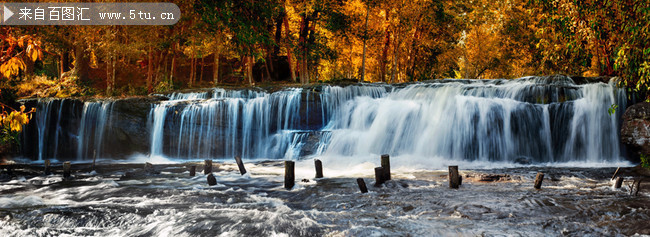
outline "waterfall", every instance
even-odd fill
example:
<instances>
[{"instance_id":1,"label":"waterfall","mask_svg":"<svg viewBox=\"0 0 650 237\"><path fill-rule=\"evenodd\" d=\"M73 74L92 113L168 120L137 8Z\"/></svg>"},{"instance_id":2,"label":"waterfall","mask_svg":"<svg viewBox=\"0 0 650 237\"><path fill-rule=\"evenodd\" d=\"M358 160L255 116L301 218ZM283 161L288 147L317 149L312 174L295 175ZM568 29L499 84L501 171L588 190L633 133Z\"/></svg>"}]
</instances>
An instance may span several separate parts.
<instances>
[{"instance_id":1,"label":"waterfall","mask_svg":"<svg viewBox=\"0 0 650 237\"><path fill-rule=\"evenodd\" d=\"M129 102L110 100L78 103L71 100L40 100L35 116L26 132L35 134L25 137L27 144L37 143L38 154L30 156L40 159L63 157L75 157L79 159L91 159L93 154L108 156L118 153L144 153L178 159L230 158L237 156L248 159L295 159L312 156L336 157L361 161L366 157L387 153L393 156L488 162L511 162L544 163L569 162L617 162L621 160L618 133L621 114L625 109L625 92L612 84L596 83L577 85L570 77L552 76L548 77L527 77L510 80L434 80L425 82L395 85L377 84L357 84L345 86L320 85L302 88L284 88L272 91L260 89L227 89L219 88L190 92L159 95L168 99L147 101L138 109L128 109ZM608 108L615 103L619 106L615 114L608 114ZM70 156L67 148L71 143L76 150ZM129 144L144 140L144 147Z\"/></svg>"},{"instance_id":2,"label":"waterfall","mask_svg":"<svg viewBox=\"0 0 650 237\"><path fill-rule=\"evenodd\" d=\"M186 95L174 94L170 96L171 101L166 101L154 106L150 115L152 121L151 146L151 155L157 156L161 155L182 158L230 157L239 156L246 158L283 158L290 146L284 146L296 142L277 138L276 133L290 133L289 137L302 138L292 134L301 131L293 131L300 117L299 111L302 88L290 88L279 92L271 93L256 91L236 91L220 89L215 89L211 94L203 92L201 97L194 93ZM269 146L274 142L287 143L279 146ZM169 137L164 134L175 134Z\"/></svg>"},{"instance_id":3,"label":"waterfall","mask_svg":"<svg viewBox=\"0 0 650 237\"><path fill-rule=\"evenodd\" d=\"M34 119L35 119L38 133L38 160L43 160L47 156L46 149L49 144L48 136L50 131L50 121L52 117L56 118L55 124L57 124L60 119L61 110L63 106L61 105L63 104L61 100L48 100L40 103L37 109L38 112L35 114ZM58 137L56 133L54 136L53 146L58 148ZM53 116L51 114L52 107L59 107L54 110L58 111L57 116ZM59 131L59 126L54 126L55 133ZM56 155L56 148L55 147L54 159Z\"/></svg>"},{"instance_id":4,"label":"waterfall","mask_svg":"<svg viewBox=\"0 0 650 237\"><path fill-rule=\"evenodd\" d=\"M81 118L81 123L78 130L77 153L77 160L91 159L95 156L101 156L103 151L104 141L105 136L104 135L106 130L110 129L110 114L113 103L112 101L101 101L97 102L84 102Z\"/></svg>"},{"instance_id":5,"label":"waterfall","mask_svg":"<svg viewBox=\"0 0 650 237\"><path fill-rule=\"evenodd\" d=\"M522 157L539 163L552 162L585 161L603 162L618 161L620 155L617 131L617 115L608 115L607 110L613 103L625 106L618 96L618 88L602 83L577 86L569 78L552 83L533 78L524 78L516 80L470 80L454 82L412 84L379 97L358 96L341 103L330 122L324 129L332 133L323 150L323 155L356 157L375 154L407 155L417 157L442 157L455 160L510 162Z\"/></svg>"}]
</instances>

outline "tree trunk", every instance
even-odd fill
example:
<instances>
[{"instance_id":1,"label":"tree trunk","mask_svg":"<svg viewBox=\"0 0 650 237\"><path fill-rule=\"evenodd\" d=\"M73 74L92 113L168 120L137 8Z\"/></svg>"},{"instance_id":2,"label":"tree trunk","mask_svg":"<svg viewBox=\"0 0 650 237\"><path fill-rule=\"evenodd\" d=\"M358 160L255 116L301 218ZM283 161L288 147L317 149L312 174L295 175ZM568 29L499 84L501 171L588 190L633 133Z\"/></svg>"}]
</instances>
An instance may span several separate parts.
<instances>
[{"instance_id":1,"label":"tree trunk","mask_svg":"<svg viewBox=\"0 0 650 237\"><path fill-rule=\"evenodd\" d=\"M75 46L75 58L74 73L77 77L77 78L80 82L84 82L88 81L89 62L89 58L85 51L85 43L82 42L78 42Z\"/></svg>"},{"instance_id":2,"label":"tree trunk","mask_svg":"<svg viewBox=\"0 0 650 237\"><path fill-rule=\"evenodd\" d=\"M305 53L303 62L304 62L303 66L305 69L305 78L304 85L305 85L309 84L311 80L311 76L309 72L311 70L309 62L309 47L307 47L307 46L316 44L315 43L315 34L316 20L314 20L318 18L318 11L314 11L311 17L306 26L308 27L308 34L309 36L307 40ZM318 76L316 76L316 79L318 79ZM317 71L317 69L313 71Z\"/></svg>"},{"instance_id":3,"label":"tree trunk","mask_svg":"<svg viewBox=\"0 0 650 237\"><path fill-rule=\"evenodd\" d=\"M213 80L215 85L217 85L219 82L219 69L220 61L219 50L217 50L214 54L214 58L213 75Z\"/></svg>"},{"instance_id":4,"label":"tree trunk","mask_svg":"<svg viewBox=\"0 0 650 237\"><path fill-rule=\"evenodd\" d=\"M172 57L170 72L170 77L169 81L173 86L173 82L175 73L176 65L176 53L174 50Z\"/></svg>"},{"instance_id":5,"label":"tree trunk","mask_svg":"<svg viewBox=\"0 0 650 237\"><path fill-rule=\"evenodd\" d=\"M407 76L410 77L410 80L413 81L415 80L415 66L417 61L416 58L419 52L418 47L418 43L420 36L420 32L416 23L416 28L414 34L412 43L411 47L410 62L410 66L407 71Z\"/></svg>"},{"instance_id":6,"label":"tree trunk","mask_svg":"<svg viewBox=\"0 0 650 237\"><path fill-rule=\"evenodd\" d=\"M111 78L111 74L112 70L111 68L112 60L109 52L108 56L105 61L106 61L106 95L109 95L109 97L112 93L111 83L110 82Z\"/></svg>"},{"instance_id":7,"label":"tree trunk","mask_svg":"<svg viewBox=\"0 0 650 237\"><path fill-rule=\"evenodd\" d=\"M161 72L164 61L165 63L166 56L165 56L163 51L162 50L155 60L156 64L155 66L156 68L156 72L154 76L154 86L158 84L160 82L160 78L162 74Z\"/></svg>"},{"instance_id":8,"label":"tree trunk","mask_svg":"<svg viewBox=\"0 0 650 237\"><path fill-rule=\"evenodd\" d=\"M205 66L204 59L206 57L202 57L201 60L201 65L200 69L201 68L199 80L197 81L203 81L204 69L204 64Z\"/></svg>"},{"instance_id":9,"label":"tree trunk","mask_svg":"<svg viewBox=\"0 0 650 237\"><path fill-rule=\"evenodd\" d=\"M363 47L362 62L361 75L359 81L361 82L365 81L365 71L367 44L366 46L366 41L368 37L368 21L370 8L371 7L367 6L367 10L366 14L365 23L364 35L363 42Z\"/></svg>"},{"instance_id":10,"label":"tree trunk","mask_svg":"<svg viewBox=\"0 0 650 237\"><path fill-rule=\"evenodd\" d=\"M393 64L392 68L391 77L390 83L394 83L399 79L398 76L398 70L399 68L397 64L399 56L399 31L397 31L397 33L395 37L393 51L394 49L393 60Z\"/></svg>"},{"instance_id":11,"label":"tree trunk","mask_svg":"<svg viewBox=\"0 0 650 237\"><path fill-rule=\"evenodd\" d=\"M267 52L267 58L266 63L269 82L270 81L274 79L277 79L277 74L274 67L273 62L277 57L277 55L275 56L270 53ZM270 51L270 48L269 49Z\"/></svg>"},{"instance_id":12,"label":"tree trunk","mask_svg":"<svg viewBox=\"0 0 650 237\"><path fill-rule=\"evenodd\" d=\"M66 72L70 70L69 60L70 62L70 55L68 50L64 48L63 50L65 51L60 56L60 66L59 64L60 71L59 75L61 79L64 72Z\"/></svg>"},{"instance_id":13,"label":"tree trunk","mask_svg":"<svg viewBox=\"0 0 650 237\"><path fill-rule=\"evenodd\" d=\"M385 35L384 46L382 53L382 57L380 63L380 77L382 82L386 82L386 70L388 53L390 46L390 41L391 33L389 28L387 27L385 31ZM386 20L388 23L389 17L388 12L390 12L391 11L386 11Z\"/></svg>"},{"instance_id":14,"label":"tree trunk","mask_svg":"<svg viewBox=\"0 0 650 237\"><path fill-rule=\"evenodd\" d=\"M275 39L275 44L273 47L273 51L272 56L273 58L277 58L280 49L282 34L282 27L284 20L286 17L286 13L284 9L285 8L282 8L280 13L276 19L275 20L275 36L274 41Z\"/></svg>"},{"instance_id":15,"label":"tree trunk","mask_svg":"<svg viewBox=\"0 0 650 237\"><path fill-rule=\"evenodd\" d=\"M148 60L147 67L148 67L146 85L147 85L148 93L152 93L153 91L153 52L151 46L149 46L148 56Z\"/></svg>"},{"instance_id":16,"label":"tree trunk","mask_svg":"<svg viewBox=\"0 0 650 237\"><path fill-rule=\"evenodd\" d=\"M111 65L112 70L111 79L110 81L111 87L111 92L112 94L112 90L115 88L116 74L117 53L116 50L114 50L112 55L111 56L112 62L111 60L112 66Z\"/></svg>"},{"instance_id":17,"label":"tree trunk","mask_svg":"<svg viewBox=\"0 0 650 237\"><path fill-rule=\"evenodd\" d=\"M190 60L190 77L188 83L189 87L192 87L193 85L195 70L195 61L194 57L191 57Z\"/></svg>"},{"instance_id":18,"label":"tree trunk","mask_svg":"<svg viewBox=\"0 0 650 237\"><path fill-rule=\"evenodd\" d=\"M108 52L108 57L106 61L106 86L107 86L106 90L106 94L110 96L111 95L113 94L114 85L115 81L115 52Z\"/></svg>"},{"instance_id":19,"label":"tree trunk","mask_svg":"<svg viewBox=\"0 0 650 237\"><path fill-rule=\"evenodd\" d=\"M307 44L308 29L307 25L309 20L307 18L306 13L302 18L301 23L301 27L299 37L299 46L301 50L300 67L300 72L299 70L301 84L307 84L304 82L308 81L307 76L306 62L306 58L308 54L307 52L307 48L306 44Z\"/></svg>"},{"instance_id":20,"label":"tree trunk","mask_svg":"<svg viewBox=\"0 0 650 237\"><path fill-rule=\"evenodd\" d=\"M288 42L290 33L289 29L288 18L287 20L287 16L285 13L284 17L285 35L285 40L287 40L286 46L288 62L290 70L292 81L297 82L297 78L296 77L294 68L292 62L292 50L289 43Z\"/></svg>"},{"instance_id":21,"label":"tree trunk","mask_svg":"<svg viewBox=\"0 0 650 237\"><path fill-rule=\"evenodd\" d=\"M253 60L252 56L247 56L247 74L249 85L253 85Z\"/></svg>"}]
</instances>

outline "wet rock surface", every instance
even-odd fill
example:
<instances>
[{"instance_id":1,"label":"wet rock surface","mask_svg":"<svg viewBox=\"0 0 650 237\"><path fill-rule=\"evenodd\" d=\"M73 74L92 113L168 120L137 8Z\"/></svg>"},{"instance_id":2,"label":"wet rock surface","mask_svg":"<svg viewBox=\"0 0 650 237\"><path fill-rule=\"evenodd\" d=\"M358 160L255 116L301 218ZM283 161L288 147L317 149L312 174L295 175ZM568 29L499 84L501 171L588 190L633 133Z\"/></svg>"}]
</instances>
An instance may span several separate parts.
<instances>
[{"instance_id":1,"label":"wet rock surface","mask_svg":"<svg viewBox=\"0 0 650 237\"><path fill-rule=\"evenodd\" d=\"M621 142L628 147L628 151L629 155L638 157L639 153L650 154L650 103L645 102L641 102L628 107L623 115L623 118L621 132Z\"/></svg>"}]
</instances>

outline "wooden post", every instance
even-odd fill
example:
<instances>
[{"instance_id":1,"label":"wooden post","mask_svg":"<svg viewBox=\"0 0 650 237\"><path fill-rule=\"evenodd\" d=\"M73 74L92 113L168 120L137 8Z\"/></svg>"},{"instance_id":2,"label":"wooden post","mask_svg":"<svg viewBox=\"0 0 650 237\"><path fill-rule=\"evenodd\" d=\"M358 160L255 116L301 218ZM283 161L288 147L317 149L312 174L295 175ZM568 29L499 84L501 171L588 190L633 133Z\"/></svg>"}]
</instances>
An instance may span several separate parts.
<instances>
[{"instance_id":1,"label":"wooden post","mask_svg":"<svg viewBox=\"0 0 650 237\"><path fill-rule=\"evenodd\" d=\"M462 185L462 175L459 175L459 186Z\"/></svg>"},{"instance_id":2,"label":"wooden post","mask_svg":"<svg viewBox=\"0 0 650 237\"><path fill-rule=\"evenodd\" d=\"M154 169L153 164L152 164L148 162L146 162L144 166L144 168L143 168L145 173L148 174L154 173Z\"/></svg>"},{"instance_id":3,"label":"wooden post","mask_svg":"<svg viewBox=\"0 0 650 237\"><path fill-rule=\"evenodd\" d=\"M192 165L191 167L190 165L190 177L194 177L196 174L196 165Z\"/></svg>"},{"instance_id":4,"label":"wooden post","mask_svg":"<svg viewBox=\"0 0 650 237\"><path fill-rule=\"evenodd\" d=\"M284 186L286 189L290 189L294 186L295 182L295 172L294 174L295 163L292 161L285 161L285 175Z\"/></svg>"},{"instance_id":5,"label":"wooden post","mask_svg":"<svg viewBox=\"0 0 650 237\"><path fill-rule=\"evenodd\" d=\"M71 163L68 161L67 161L63 163L63 177L66 178L66 179L71 177Z\"/></svg>"},{"instance_id":6,"label":"wooden post","mask_svg":"<svg viewBox=\"0 0 650 237\"><path fill-rule=\"evenodd\" d=\"M538 172L535 179L534 186L535 189L541 189L542 182L544 177L544 174L540 172Z\"/></svg>"},{"instance_id":7,"label":"wooden post","mask_svg":"<svg viewBox=\"0 0 650 237\"><path fill-rule=\"evenodd\" d=\"M617 177L615 185L616 190L617 189L621 188L622 184L624 180L625 179L621 177Z\"/></svg>"},{"instance_id":8,"label":"wooden post","mask_svg":"<svg viewBox=\"0 0 650 237\"><path fill-rule=\"evenodd\" d=\"M49 175L51 174L50 167L50 160L45 160L44 163L44 173L45 175Z\"/></svg>"},{"instance_id":9,"label":"wooden post","mask_svg":"<svg viewBox=\"0 0 650 237\"><path fill-rule=\"evenodd\" d=\"M241 157L237 156L235 156L235 159L239 169L241 175L243 175L247 172L244 165L242 160Z\"/></svg>"},{"instance_id":10,"label":"wooden post","mask_svg":"<svg viewBox=\"0 0 650 237\"><path fill-rule=\"evenodd\" d=\"M384 169L381 167L376 167L375 170L375 187L379 187L387 180L384 180Z\"/></svg>"},{"instance_id":11,"label":"wooden post","mask_svg":"<svg viewBox=\"0 0 650 237\"><path fill-rule=\"evenodd\" d=\"M454 189L458 189L460 184L459 172L458 171L458 166L449 166L449 187Z\"/></svg>"},{"instance_id":12,"label":"wooden post","mask_svg":"<svg viewBox=\"0 0 650 237\"><path fill-rule=\"evenodd\" d=\"M322 163L319 159L315 159L315 164L316 174L315 178L323 178Z\"/></svg>"},{"instance_id":13,"label":"wooden post","mask_svg":"<svg viewBox=\"0 0 650 237\"><path fill-rule=\"evenodd\" d=\"M97 158L96 154L96 150L93 150L93 161L92 165L91 170L95 170L96 168L95 169L96 165L95 167L96 160L96 156Z\"/></svg>"},{"instance_id":14,"label":"wooden post","mask_svg":"<svg viewBox=\"0 0 650 237\"><path fill-rule=\"evenodd\" d=\"M204 163L204 174L207 174L212 173L212 160L205 160Z\"/></svg>"},{"instance_id":15,"label":"wooden post","mask_svg":"<svg viewBox=\"0 0 650 237\"><path fill-rule=\"evenodd\" d=\"M381 156L381 167L383 168L384 176L383 181L391 180L390 160L388 154L384 154L382 155Z\"/></svg>"},{"instance_id":16,"label":"wooden post","mask_svg":"<svg viewBox=\"0 0 650 237\"><path fill-rule=\"evenodd\" d=\"M8 175L13 175L13 164L8 164L10 165L5 165L6 171Z\"/></svg>"},{"instance_id":17,"label":"wooden post","mask_svg":"<svg viewBox=\"0 0 650 237\"><path fill-rule=\"evenodd\" d=\"M362 194L363 193L367 193L368 191L367 187L363 178L358 178L357 181L357 183Z\"/></svg>"},{"instance_id":18,"label":"wooden post","mask_svg":"<svg viewBox=\"0 0 650 237\"><path fill-rule=\"evenodd\" d=\"M213 186L217 184L217 181L215 176L211 173L207 176L207 181L209 186Z\"/></svg>"}]
</instances>

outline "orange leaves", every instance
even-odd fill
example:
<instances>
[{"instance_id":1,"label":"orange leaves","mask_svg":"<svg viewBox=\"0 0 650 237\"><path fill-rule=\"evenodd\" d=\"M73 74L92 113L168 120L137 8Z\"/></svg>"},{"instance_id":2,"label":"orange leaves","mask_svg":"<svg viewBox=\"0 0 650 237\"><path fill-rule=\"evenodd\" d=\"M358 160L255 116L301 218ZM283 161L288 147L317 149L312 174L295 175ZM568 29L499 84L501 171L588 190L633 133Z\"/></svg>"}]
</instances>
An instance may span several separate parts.
<instances>
[{"instance_id":1,"label":"orange leaves","mask_svg":"<svg viewBox=\"0 0 650 237\"><path fill-rule=\"evenodd\" d=\"M31 113L35 111L34 107L33 109L25 113L25 107L24 105L20 107L20 111L12 111L8 114L6 110L1 113L0 125L1 125L12 132L18 132L22 131L22 127L28 123L31 117Z\"/></svg>"},{"instance_id":2,"label":"orange leaves","mask_svg":"<svg viewBox=\"0 0 650 237\"><path fill-rule=\"evenodd\" d=\"M17 57L13 57L1 65L0 66L0 74L2 74L5 78L9 78L17 75L21 72L20 71L25 69L25 64L22 59L21 59Z\"/></svg>"},{"instance_id":3,"label":"orange leaves","mask_svg":"<svg viewBox=\"0 0 650 237\"><path fill-rule=\"evenodd\" d=\"M33 39L33 37L29 35L25 35L18 38L10 36L0 38L1 42L0 55L0 74L5 78L10 78L19 74L26 66L24 60L28 60L35 61L43 59L43 50L41 47L41 42Z\"/></svg>"}]
</instances>

